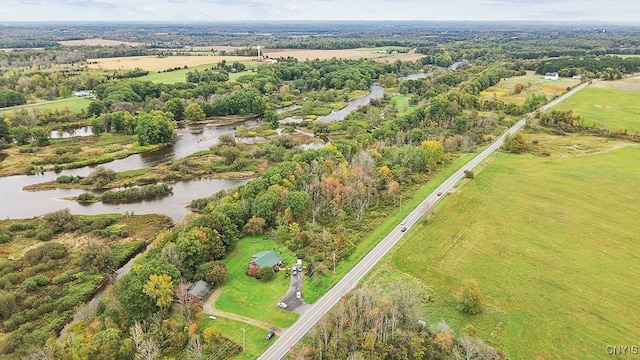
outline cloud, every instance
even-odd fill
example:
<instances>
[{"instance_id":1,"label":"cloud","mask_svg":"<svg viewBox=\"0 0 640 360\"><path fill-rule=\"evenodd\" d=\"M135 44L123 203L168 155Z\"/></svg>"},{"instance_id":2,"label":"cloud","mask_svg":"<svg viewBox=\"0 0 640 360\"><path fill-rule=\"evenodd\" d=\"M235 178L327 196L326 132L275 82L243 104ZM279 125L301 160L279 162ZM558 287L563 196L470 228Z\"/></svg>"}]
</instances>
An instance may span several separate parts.
<instances>
[{"instance_id":1,"label":"cloud","mask_svg":"<svg viewBox=\"0 0 640 360\"><path fill-rule=\"evenodd\" d=\"M29 5L39 4L43 4L47 2L44 0L21 0L21 3Z\"/></svg>"}]
</instances>

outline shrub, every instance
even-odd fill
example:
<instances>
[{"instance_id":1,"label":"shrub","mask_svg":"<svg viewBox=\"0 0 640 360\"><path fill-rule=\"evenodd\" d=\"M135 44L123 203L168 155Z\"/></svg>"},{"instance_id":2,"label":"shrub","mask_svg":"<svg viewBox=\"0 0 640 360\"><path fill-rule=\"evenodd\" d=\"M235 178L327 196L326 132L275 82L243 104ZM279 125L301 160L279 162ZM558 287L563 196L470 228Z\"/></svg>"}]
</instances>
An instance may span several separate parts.
<instances>
[{"instance_id":1,"label":"shrub","mask_svg":"<svg viewBox=\"0 0 640 360\"><path fill-rule=\"evenodd\" d=\"M96 195L90 192L84 192L77 197L77 200L80 202L92 202L97 200L97 199Z\"/></svg>"},{"instance_id":2,"label":"shrub","mask_svg":"<svg viewBox=\"0 0 640 360\"><path fill-rule=\"evenodd\" d=\"M0 229L0 244L2 244L10 242L13 238L13 233L9 231L4 229Z\"/></svg>"},{"instance_id":3,"label":"shrub","mask_svg":"<svg viewBox=\"0 0 640 360\"><path fill-rule=\"evenodd\" d=\"M80 183L80 182L83 178L80 176L67 175L64 175L57 177L55 181L58 183L65 184L76 183Z\"/></svg>"},{"instance_id":4,"label":"shrub","mask_svg":"<svg viewBox=\"0 0 640 360\"><path fill-rule=\"evenodd\" d=\"M108 202L129 201L153 198L170 195L172 192L173 188L166 184L159 184L155 185L148 185L141 187L135 187L123 190L110 190L103 193L100 199L104 202Z\"/></svg>"},{"instance_id":5,"label":"shrub","mask_svg":"<svg viewBox=\"0 0 640 360\"><path fill-rule=\"evenodd\" d=\"M12 224L9 226L9 230L13 232L22 231L26 230L33 229L35 228L33 224L30 222L19 222L21 223L16 223Z\"/></svg>"},{"instance_id":6,"label":"shrub","mask_svg":"<svg viewBox=\"0 0 640 360\"><path fill-rule=\"evenodd\" d=\"M0 294L0 319L8 319L13 313L15 309L16 305L16 301L14 293L3 291Z\"/></svg>"},{"instance_id":7,"label":"shrub","mask_svg":"<svg viewBox=\"0 0 640 360\"><path fill-rule=\"evenodd\" d=\"M54 234L53 235L53 231L47 228L42 228L37 230L36 237L39 240L45 242L43 241L48 241L52 239Z\"/></svg>"},{"instance_id":8,"label":"shrub","mask_svg":"<svg viewBox=\"0 0 640 360\"><path fill-rule=\"evenodd\" d=\"M473 171L469 170L464 170L464 174L466 178L470 179L474 179L475 176Z\"/></svg>"},{"instance_id":9,"label":"shrub","mask_svg":"<svg viewBox=\"0 0 640 360\"><path fill-rule=\"evenodd\" d=\"M111 181L115 179L116 175L116 172L110 169L106 168L102 166L98 166L85 178L82 181L83 184L89 184L93 185L98 188L103 187Z\"/></svg>"},{"instance_id":10,"label":"shrub","mask_svg":"<svg viewBox=\"0 0 640 360\"><path fill-rule=\"evenodd\" d=\"M57 276L52 279L53 284L59 285L62 284L70 282L74 280L73 271L69 270Z\"/></svg>"},{"instance_id":11,"label":"shrub","mask_svg":"<svg viewBox=\"0 0 640 360\"><path fill-rule=\"evenodd\" d=\"M20 283L25 277L23 274L16 272L11 272L9 273L5 274L3 278L7 280L9 283L14 284Z\"/></svg>"},{"instance_id":12,"label":"shrub","mask_svg":"<svg viewBox=\"0 0 640 360\"><path fill-rule=\"evenodd\" d=\"M259 279L266 282L272 280L275 276L275 271L270 267L263 267L259 269L257 277Z\"/></svg>"},{"instance_id":13,"label":"shrub","mask_svg":"<svg viewBox=\"0 0 640 360\"><path fill-rule=\"evenodd\" d=\"M59 259L64 258L67 254L67 249L63 245L56 243L46 243L36 248L29 250L24 254L23 259L28 265L34 265L38 263L45 257L52 259ZM14 280L12 283L16 283Z\"/></svg>"},{"instance_id":14,"label":"shrub","mask_svg":"<svg viewBox=\"0 0 640 360\"><path fill-rule=\"evenodd\" d=\"M48 228L55 233L59 233L65 231L72 231L78 229L82 226L82 222L75 216L70 213L69 209L63 209L43 215L42 218L46 223Z\"/></svg>"}]
</instances>

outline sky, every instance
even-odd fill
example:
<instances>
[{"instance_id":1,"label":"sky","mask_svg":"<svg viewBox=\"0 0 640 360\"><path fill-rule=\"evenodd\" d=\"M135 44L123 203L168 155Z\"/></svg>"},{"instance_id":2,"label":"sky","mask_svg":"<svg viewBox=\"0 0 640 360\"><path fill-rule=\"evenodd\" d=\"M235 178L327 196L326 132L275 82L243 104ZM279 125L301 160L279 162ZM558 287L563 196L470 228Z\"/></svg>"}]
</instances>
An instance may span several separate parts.
<instances>
[{"instance_id":1,"label":"sky","mask_svg":"<svg viewBox=\"0 0 640 360\"><path fill-rule=\"evenodd\" d=\"M0 0L0 21L155 21L172 22L195 21L232 21L249 20L253 21L294 20L302 21L327 20L418 20L457 21L463 20L484 21L532 20L640 23L640 1L636 0Z\"/></svg>"}]
</instances>

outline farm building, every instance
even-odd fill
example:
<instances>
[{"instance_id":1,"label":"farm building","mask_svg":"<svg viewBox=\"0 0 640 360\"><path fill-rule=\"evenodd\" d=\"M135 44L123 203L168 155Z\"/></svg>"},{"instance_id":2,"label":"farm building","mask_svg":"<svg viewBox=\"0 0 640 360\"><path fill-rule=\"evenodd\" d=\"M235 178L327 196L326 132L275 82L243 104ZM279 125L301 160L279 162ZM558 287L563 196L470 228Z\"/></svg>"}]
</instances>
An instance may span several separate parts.
<instances>
[{"instance_id":1,"label":"farm building","mask_svg":"<svg viewBox=\"0 0 640 360\"><path fill-rule=\"evenodd\" d=\"M213 286L210 283L200 280L192 284L187 288L187 293L190 298L198 298L199 300L203 300L211 290Z\"/></svg>"},{"instance_id":2,"label":"farm building","mask_svg":"<svg viewBox=\"0 0 640 360\"><path fill-rule=\"evenodd\" d=\"M262 251L257 253L252 256L252 261L248 263L247 270L247 274L257 274L258 270L263 267L269 267L274 268L278 266L282 265L283 259L279 256L273 251Z\"/></svg>"},{"instance_id":3,"label":"farm building","mask_svg":"<svg viewBox=\"0 0 640 360\"><path fill-rule=\"evenodd\" d=\"M550 73L545 73L544 79L547 80L558 80L559 78L559 76L557 72L554 72Z\"/></svg>"}]
</instances>

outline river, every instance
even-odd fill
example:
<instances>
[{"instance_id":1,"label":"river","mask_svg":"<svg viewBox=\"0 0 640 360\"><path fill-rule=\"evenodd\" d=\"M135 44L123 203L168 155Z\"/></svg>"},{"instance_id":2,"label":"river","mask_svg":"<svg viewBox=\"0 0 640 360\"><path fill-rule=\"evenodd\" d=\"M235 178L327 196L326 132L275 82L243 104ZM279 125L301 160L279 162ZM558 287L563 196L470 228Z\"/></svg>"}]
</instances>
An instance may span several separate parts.
<instances>
[{"instance_id":1,"label":"river","mask_svg":"<svg viewBox=\"0 0 640 360\"><path fill-rule=\"evenodd\" d=\"M86 176L93 170L92 166L83 168L66 170L59 173L50 172L34 175L20 175L0 178L0 218L28 218L67 208L75 214L123 213L127 211L135 214L160 213L170 216L175 222L179 221L190 211L185 207L193 199L205 197L221 190L230 189L246 183L249 179L239 180L217 179L202 179L172 183L173 195L164 198L131 203L111 204L95 203L83 205L63 198L77 196L85 191L77 189L61 189L34 192L21 190L27 185L51 181L62 175L75 175ZM234 125L218 126L207 124L194 124L177 129L177 140L172 144L151 152L132 155L126 158L113 161L102 165L115 171L121 171L149 167L168 161L181 158L198 151L205 150L218 142L218 137L223 134L233 134L235 129ZM87 134L86 129L80 133Z\"/></svg>"},{"instance_id":2,"label":"river","mask_svg":"<svg viewBox=\"0 0 640 360\"><path fill-rule=\"evenodd\" d=\"M123 213L127 211L135 214L158 213L169 215L176 223L190 212L186 207L191 200L208 196L219 191L233 188L246 183L250 180L204 179L172 183L173 195L158 199L127 203L113 204L93 203L84 205L63 198L77 196L85 190L71 189L62 189L32 192L21 190L27 185L51 181L62 175L72 175L87 176L94 167L86 167L77 169L65 170L59 173L50 172L34 175L20 175L0 178L0 218L31 218L68 207L73 214ZM151 152L132 155L126 158L113 161L102 165L117 172L154 166L161 163L185 157L190 154L207 149L216 144L221 134L234 134L236 125L189 124L177 129L177 138L174 143ZM381 98L386 90L375 81L370 88L370 93L365 96L351 100L347 106L326 116L321 116L316 120L324 122L339 121L362 105L366 105L373 99ZM57 137L82 136L92 135L89 127L74 130L67 130L51 134ZM408 75L399 79L416 79L432 75L427 73ZM282 123L303 121L295 118L288 118L281 121ZM316 148L323 145L313 144L303 147L303 149ZM293 105L286 110L298 108Z\"/></svg>"}]
</instances>

